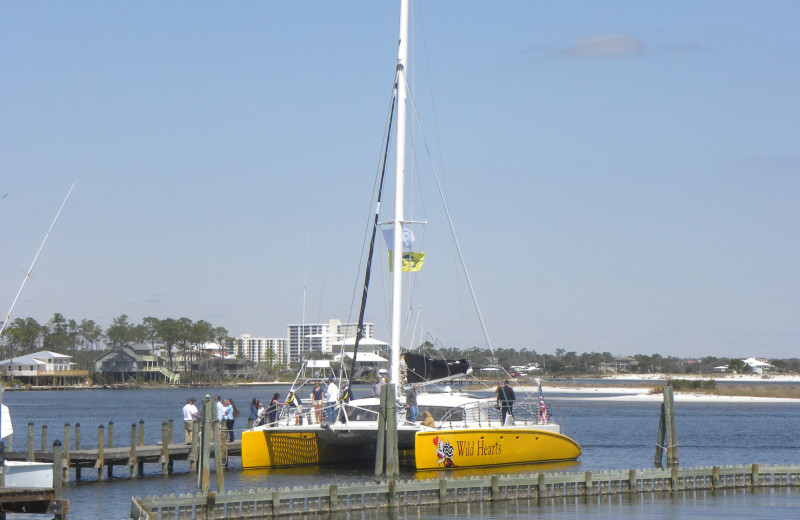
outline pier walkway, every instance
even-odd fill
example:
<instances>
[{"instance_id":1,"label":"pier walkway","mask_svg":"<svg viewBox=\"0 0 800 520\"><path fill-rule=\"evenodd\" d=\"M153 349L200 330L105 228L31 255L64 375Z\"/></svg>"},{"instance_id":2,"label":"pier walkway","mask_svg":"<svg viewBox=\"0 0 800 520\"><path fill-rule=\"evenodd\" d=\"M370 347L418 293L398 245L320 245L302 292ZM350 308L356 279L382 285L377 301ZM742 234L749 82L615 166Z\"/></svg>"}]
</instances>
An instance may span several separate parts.
<instances>
[{"instance_id":1,"label":"pier walkway","mask_svg":"<svg viewBox=\"0 0 800 520\"><path fill-rule=\"evenodd\" d=\"M457 471L450 477L427 480L385 481L376 483L284 488L154 497L133 497L130 518L134 520L175 519L217 519L236 520L250 518L272 518L343 511L351 511L504 500L526 500L543 505L554 499L600 500L602 496L741 488L800 487L800 465L782 466L761 466L754 464L745 466L682 468L566 473L535 473L519 475L494 475L482 477L457 478Z\"/></svg>"},{"instance_id":2,"label":"pier walkway","mask_svg":"<svg viewBox=\"0 0 800 520\"><path fill-rule=\"evenodd\" d=\"M144 421L140 421L138 425L131 424L130 441L127 446L114 446L113 432L114 422L98 427L97 446L90 448L81 447L81 424L75 424L73 432L69 424L64 425L62 479L63 484L69 483L69 468L74 469L76 481L81 479L83 470L96 471L97 480L103 480L103 469L109 479L114 475L114 467L127 467L128 476L132 478L144 475L144 464L159 464L162 474L172 474L174 461L189 461L191 471L195 469L199 454L199 425L195 422L195 434L191 444L171 442L174 437L173 421L166 421L161 424L162 442L155 445L144 445ZM38 450L34 450L34 423L28 423L28 440L26 453L6 451L5 460L54 463L53 451L47 449L47 426L43 426L41 437L42 447ZM228 457L241 457L241 441L222 442L221 451L223 463L227 463ZM217 459L212 446L210 453L211 457ZM69 441L74 437L74 445Z\"/></svg>"}]
</instances>

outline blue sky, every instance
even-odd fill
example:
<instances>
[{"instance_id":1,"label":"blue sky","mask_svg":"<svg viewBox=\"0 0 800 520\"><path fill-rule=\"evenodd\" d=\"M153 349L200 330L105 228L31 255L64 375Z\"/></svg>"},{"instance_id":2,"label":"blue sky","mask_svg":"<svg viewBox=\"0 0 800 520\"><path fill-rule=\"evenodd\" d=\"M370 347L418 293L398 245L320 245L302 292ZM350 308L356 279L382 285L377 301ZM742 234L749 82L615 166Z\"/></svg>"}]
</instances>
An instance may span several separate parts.
<instances>
[{"instance_id":1,"label":"blue sky","mask_svg":"<svg viewBox=\"0 0 800 520\"><path fill-rule=\"evenodd\" d=\"M687 356L692 355L797 357L800 333L800 6L796 2L518 2L418 2L415 8L415 96L493 346ZM5 313L38 246L75 176L79 181L12 316L48 321L55 312L107 326L115 316L204 319L233 333L282 337L288 324L304 319L354 319L353 296L394 68L398 9L394 2L0 2L0 197L0 304ZM416 281L411 344L425 338L450 346L485 346L456 269L443 218L421 168L413 215L430 223L416 233L428 257ZM377 270L367 317L386 338L388 277L382 262Z\"/></svg>"}]
</instances>

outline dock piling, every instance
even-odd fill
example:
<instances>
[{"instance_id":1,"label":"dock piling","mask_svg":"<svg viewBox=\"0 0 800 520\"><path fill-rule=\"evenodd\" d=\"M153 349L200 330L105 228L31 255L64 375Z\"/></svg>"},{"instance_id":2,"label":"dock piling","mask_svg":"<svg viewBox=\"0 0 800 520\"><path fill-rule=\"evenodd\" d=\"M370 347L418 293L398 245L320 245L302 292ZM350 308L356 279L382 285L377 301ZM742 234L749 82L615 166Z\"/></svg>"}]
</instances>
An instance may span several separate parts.
<instances>
[{"instance_id":1,"label":"dock piling","mask_svg":"<svg viewBox=\"0 0 800 520\"><path fill-rule=\"evenodd\" d=\"M663 401L661 409L654 460L655 467L661 467L662 455L666 452L666 467L669 468L677 466L679 461L673 389L671 385L666 385L663 390Z\"/></svg>"},{"instance_id":2,"label":"dock piling","mask_svg":"<svg viewBox=\"0 0 800 520\"><path fill-rule=\"evenodd\" d=\"M102 480L102 471L104 464L104 427L101 423L98 428L98 452L97 459L95 465L97 472L97 480L100 481Z\"/></svg>"},{"instance_id":3,"label":"dock piling","mask_svg":"<svg viewBox=\"0 0 800 520\"><path fill-rule=\"evenodd\" d=\"M75 450L80 452L81 448L80 424L80 423L75 423ZM81 469L80 465L76 465L75 470L76 480L80 481L81 477Z\"/></svg>"},{"instance_id":4,"label":"dock piling","mask_svg":"<svg viewBox=\"0 0 800 520\"><path fill-rule=\"evenodd\" d=\"M201 415L202 421L202 428L201 432L202 446L200 460L200 489L202 494L208 494L210 487L210 441L209 437L212 433L212 414L216 417L216 410L212 411L212 405L210 396L206 396L202 402L202 411Z\"/></svg>"},{"instance_id":5,"label":"dock piling","mask_svg":"<svg viewBox=\"0 0 800 520\"><path fill-rule=\"evenodd\" d=\"M380 483L383 473L384 475L385 461L386 414L386 393L382 388L386 385L381 385L380 401L378 415L378 429L376 443L375 468L375 481Z\"/></svg>"},{"instance_id":6,"label":"dock piling","mask_svg":"<svg viewBox=\"0 0 800 520\"><path fill-rule=\"evenodd\" d=\"M200 422L196 420L192 422L192 430L191 445L189 459L189 468L192 473L196 471L198 455L198 450L200 431Z\"/></svg>"},{"instance_id":7,"label":"dock piling","mask_svg":"<svg viewBox=\"0 0 800 520\"><path fill-rule=\"evenodd\" d=\"M162 421L161 455L161 467L162 475L168 474L169 467L168 440L168 436L169 432L167 423Z\"/></svg>"},{"instance_id":8,"label":"dock piling","mask_svg":"<svg viewBox=\"0 0 800 520\"><path fill-rule=\"evenodd\" d=\"M62 480L67 482L69 478L70 452L70 424L65 422L64 429L63 453L64 455L63 471Z\"/></svg>"},{"instance_id":9,"label":"dock piling","mask_svg":"<svg viewBox=\"0 0 800 520\"><path fill-rule=\"evenodd\" d=\"M129 469L129 477L132 478L137 476L136 467L136 423L131 423L130 448L128 465Z\"/></svg>"},{"instance_id":10,"label":"dock piling","mask_svg":"<svg viewBox=\"0 0 800 520\"><path fill-rule=\"evenodd\" d=\"M62 458L62 443L57 439L53 444L53 486L55 499L60 500L62 492L62 480L61 476L63 459Z\"/></svg>"},{"instance_id":11,"label":"dock piling","mask_svg":"<svg viewBox=\"0 0 800 520\"><path fill-rule=\"evenodd\" d=\"M27 457L29 461L35 461L34 438L34 423L29 421L28 426L28 432L27 453Z\"/></svg>"},{"instance_id":12,"label":"dock piling","mask_svg":"<svg viewBox=\"0 0 800 520\"><path fill-rule=\"evenodd\" d=\"M138 446L143 448L144 444L144 420L140 419L138 426ZM139 459L137 472L140 477L144 474L144 462Z\"/></svg>"}]
</instances>

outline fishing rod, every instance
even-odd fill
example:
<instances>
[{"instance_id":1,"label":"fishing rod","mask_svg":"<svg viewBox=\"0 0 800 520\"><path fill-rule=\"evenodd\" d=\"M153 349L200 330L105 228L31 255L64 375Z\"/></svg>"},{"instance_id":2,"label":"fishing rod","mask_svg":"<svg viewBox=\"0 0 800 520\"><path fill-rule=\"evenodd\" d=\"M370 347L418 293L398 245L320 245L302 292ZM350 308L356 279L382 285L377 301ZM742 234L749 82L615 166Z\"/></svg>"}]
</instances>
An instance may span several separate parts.
<instances>
[{"instance_id":1,"label":"fishing rod","mask_svg":"<svg viewBox=\"0 0 800 520\"><path fill-rule=\"evenodd\" d=\"M0 328L0 334L1 336L9 320L15 306L29 277L30 277L36 262L44 246L52 231L54 226L67 202L78 180L76 177L67 195L61 205L44 238L36 253L28 270L24 272L25 275L22 283Z\"/></svg>"}]
</instances>

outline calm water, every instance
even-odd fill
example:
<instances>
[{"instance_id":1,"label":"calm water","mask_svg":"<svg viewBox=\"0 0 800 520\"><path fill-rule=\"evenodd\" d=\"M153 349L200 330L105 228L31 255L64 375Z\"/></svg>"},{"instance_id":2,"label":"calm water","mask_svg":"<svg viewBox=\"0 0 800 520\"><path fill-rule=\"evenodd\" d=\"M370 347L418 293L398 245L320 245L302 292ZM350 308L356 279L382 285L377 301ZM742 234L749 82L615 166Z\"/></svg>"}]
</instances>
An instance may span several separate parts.
<instances>
[{"instance_id":1,"label":"calm water","mask_svg":"<svg viewBox=\"0 0 800 520\"><path fill-rule=\"evenodd\" d=\"M131 425L144 418L146 444L156 444L161 440L160 422L174 418L177 436L182 436L180 409L191 394L200 399L207 394L233 398L243 411L237 427L245 426L251 398L266 400L277 390L284 396L287 388L210 388L193 391L184 389L5 392L2 400L10 409L15 430L14 450L26 452L27 422L34 422L37 449L40 445L41 425L48 424L48 444L62 438L64 424L80 422L83 447L96 446L98 425L114 421L114 445L129 446ZM690 493L659 497L648 495L584 501L564 500L542 507L521 502L404 510L396 514L369 512L332 517L336 518L466 518L500 519L526 517L563 518L579 516L600 516L610 518L656 518L695 517L800 518L800 490L772 490L756 493L739 491ZM739 464L783 464L800 462L800 404L751 404L677 403L677 414L680 466L701 466ZM579 471L652 467L660 404L594 401L578 397L555 395L549 400L554 414L565 424L566 432L583 446L583 455L574 463L506 468L509 473L536 471ZM114 519L127 517L131 496L197 492L195 475L188 472L188 463L175 463L175 475L162 478L157 464L145 465L145 477L129 481L126 468L115 467L116 477L109 481L94 482L94 471L84 470L82 480L65 487L65 495L70 501L71 519ZM241 470L239 458L232 458L224 479L228 490L240 489L370 481L373 461L364 461L362 466L343 468L317 467L274 470ZM400 478L432 478L440 473L405 471ZM363 395L369 390L356 388L357 395Z\"/></svg>"}]
</instances>

